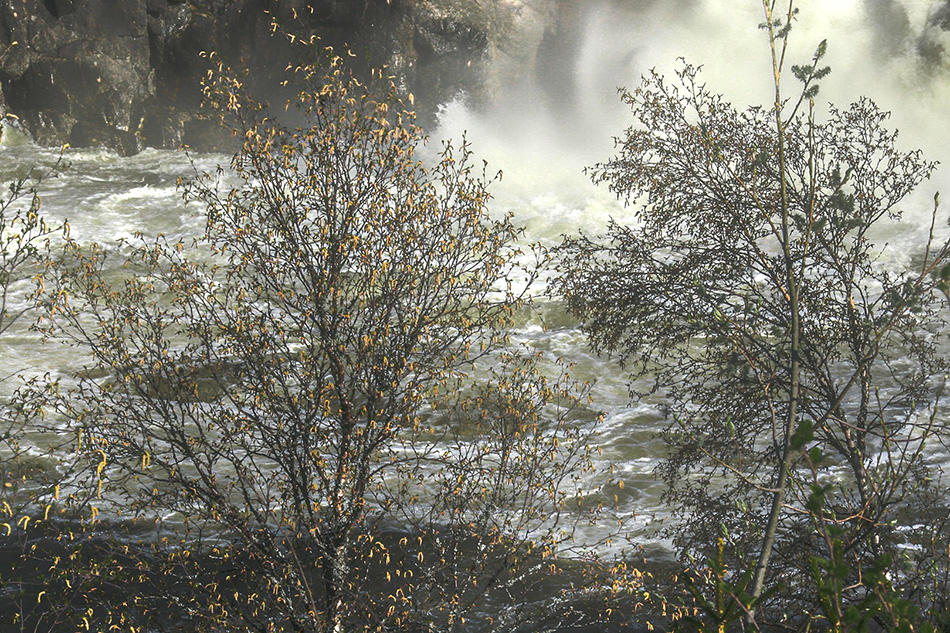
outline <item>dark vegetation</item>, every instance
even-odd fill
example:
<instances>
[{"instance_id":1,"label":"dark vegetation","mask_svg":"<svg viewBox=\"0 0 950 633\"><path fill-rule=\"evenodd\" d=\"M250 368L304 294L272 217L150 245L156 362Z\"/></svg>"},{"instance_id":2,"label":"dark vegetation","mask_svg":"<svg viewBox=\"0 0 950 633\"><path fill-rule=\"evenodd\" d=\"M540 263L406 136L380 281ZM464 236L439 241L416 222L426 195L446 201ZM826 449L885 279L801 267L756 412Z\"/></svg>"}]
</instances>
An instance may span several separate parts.
<instances>
[{"instance_id":1,"label":"dark vegetation","mask_svg":"<svg viewBox=\"0 0 950 633\"><path fill-rule=\"evenodd\" d=\"M567 366L509 342L507 334L545 260L509 219L488 214L490 178L464 142L420 158L425 139L414 123L410 103L381 72L362 82L329 50L291 73L295 129L245 91L245 79L219 63L204 84L207 110L243 144L230 168L182 182L183 197L206 215L206 232L194 242L142 238L113 249L80 246L42 220L37 179L16 182L0 204L4 246L0 259L0 333L39 314L36 330L77 347L91 362L70 381L27 380L2 406L2 608L5 626L32 631L468 631L603 630L660 626L685 630L946 631L950 625L950 506L931 450L948 450L941 405L946 371L944 301L950 289L950 243L941 241L935 198L931 228L919 255L905 262L874 239L880 226L901 220L900 204L935 168L917 152L901 151L883 113L868 99L823 113L815 105L825 44L808 64L790 69L802 85L790 100L783 95L786 48L797 10L762 0L774 72L775 106L738 111L702 85L697 68L684 63L673 82L653 73L624 97L636 122L618 141L618 155L590 172L637 210L638 227L611 224L605 237L568 237L555 255L556 286L597 350L616 357L633 378L649 377L669 406L668 457L660 469L677 522L668 532L681 556L676 573L650 578L624 559L598 560L597 545L574 540L579 523L598 522L605 539L622 533L591 489L591 437L597 418ZM47 430L46 454L23 448L22 435Z\"/></svg>"}]
</instances>

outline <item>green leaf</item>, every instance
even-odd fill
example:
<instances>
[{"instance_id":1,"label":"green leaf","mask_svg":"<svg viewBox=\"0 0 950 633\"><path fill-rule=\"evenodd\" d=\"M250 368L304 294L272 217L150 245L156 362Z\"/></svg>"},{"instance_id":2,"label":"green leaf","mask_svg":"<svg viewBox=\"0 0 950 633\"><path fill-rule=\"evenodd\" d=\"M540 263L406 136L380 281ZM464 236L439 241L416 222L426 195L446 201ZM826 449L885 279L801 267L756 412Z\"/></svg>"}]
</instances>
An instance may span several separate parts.
<instances>
[{"instance_id":1,"label":"green leaf","mask_svg":"<svg viewBox=\"0 0 950 633\"><path fill-rule=\"evenodd\" d=\"M813 423L809 420L802 420L799 424L791 438L790 447L791 450L797 452L803 450L804 446L813 439L814 435Z\"/></svg>"}]
</instances>

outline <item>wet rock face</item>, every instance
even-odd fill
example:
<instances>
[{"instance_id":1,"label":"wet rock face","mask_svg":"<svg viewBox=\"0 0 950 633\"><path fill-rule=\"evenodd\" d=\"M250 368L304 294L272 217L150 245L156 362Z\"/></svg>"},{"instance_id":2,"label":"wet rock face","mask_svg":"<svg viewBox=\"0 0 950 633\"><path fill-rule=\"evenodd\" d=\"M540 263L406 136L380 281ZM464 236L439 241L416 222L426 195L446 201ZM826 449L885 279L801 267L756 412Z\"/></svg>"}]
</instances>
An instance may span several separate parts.
<instances>
[{"instance_id":1,"label":"wet rock face","mask_svg":"<svg viewBox=\"0 0 950 633\"><path fill-rule=\"evenodd\" d=\"M936 73L945 76L950 69L950 0L933 0L928 16L926 27L917 37L917 52L920 58L924 63L924 70L929 73Z\"/></svg>"},{"instance_id":2,"label":"wet rock face","mask_svg":"<svg viewBox=\"0 0 950 633\"><path fill-rule=\"evenodd\" d=\"M938 5L936 10L933 14L931 19L932 23L945 31L950 31L950 0L944 0Z\"/></svg>"},{"instance_id":3,"label":"wet rock face","mask_svg":"<svg viewBox=\"0 0 950 633\"><path fill-rule=\"evenodd\" d=\"M463 91L474 99L483 99L511 73L532 72L545 31L552 24L558 0L213 0L0 0L0 112L16 114L38 143L49 145L106 146L128 154L146 147L174 147L184 143L202 149L217 149L226 140L211 124L196 117L201 98L200 81L209 66L204 51L216 51L225 63L237 68L249 68L253 89L273 102L281 100L279 81L287 63L301 58L285 38L271 36L272 18L301 38L317 34L326 45L353 50L358 71L387 64L403 89L414 92L423 124L429 122L438 106Z\"/></svg>"},{"instance_id":4,"label":"wet rock face","mask_svg":"<svg viewBox=\"0 0 950 633\"><path fill-rule=\"evenodd\" d=\"M144 4L122 0L7 0L0 5L0 79L6 110L18 115L37 141L44 144L72 143L78 145L108 145L125 152L135 151L136 114L152 91Z\"/></svg>"},{"instance_id":5,"label":"wet rock face","mask_svg":"<svg viewBox=\"0 0 950 633\"><path fill-rule=\"evenodd\" d=\"M288 62L302 59L284 38L271 36L271 20L276 18L285 30L304 38L317 34L326 45L353 50L358 72L387 64L402 89L413 92L422 124L432 123L438 106L463 92L470 101L483 102L526 77L537 81L557 100L571 101L571 86L564 83L561 65L577 44L585 0L0 0L0 113L14 113L39 144L103 145L130 154L144 147L176 147L184 143L200 149L222 149L229 141L215 126L196 117L201 99L200 81L209 67L204 51L216 51L224 62L236 68L248 68L255 93L277 104L283 99L278 83ZM945 64L950 17L950 0L929 0L928 32L918 38L920 57L932 65ZM892 0L873 0L874 5L900 18L899 3ZM891 30L889 36L899 44L907 33ZM633 5L644 0L612 0Z\"/></svg>"}]
</instances>

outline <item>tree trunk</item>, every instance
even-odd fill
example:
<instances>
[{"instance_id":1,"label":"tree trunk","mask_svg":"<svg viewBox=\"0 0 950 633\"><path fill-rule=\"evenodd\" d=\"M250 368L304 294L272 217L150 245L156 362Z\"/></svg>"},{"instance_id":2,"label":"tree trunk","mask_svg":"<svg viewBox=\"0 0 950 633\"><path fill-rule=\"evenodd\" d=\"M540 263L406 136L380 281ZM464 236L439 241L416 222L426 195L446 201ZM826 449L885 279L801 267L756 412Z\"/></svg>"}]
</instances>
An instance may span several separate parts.
<instances>
[{"instance_id":1,"label":"tree trunk","mask_svg":"<svg viewBox=\"0 0 950 633\"><path fill-rule=\"evenodd\" d=\"M786 491L792 458L791 439L797 425L800 390L800 320L799 287L790 246L790 223L786 177L785 132L782 116L782 101L780 83L784 50L787 39L782 38L783 49L780 55L776 50L778 36L774 30L775 26L772 9L766 0L762 1L768 28L773 67L775 94L774 110L779 157L780 196L781 212L781 236L782 253L785 267L786 289L789 312L789 388L785 423L779 448L781 457L778 464L778 471L773 490L772 502L767 523L753 577L753 582L750 594L753 601L758 600L762 595L770 557L774 547ZM754 626L756 606L748 611L747 623ZM787 20L792 21L793 0L789 0Z\"/></svg>"},{"instance_id":2,"label":"tree trunk","mask_svg":"<svg viewBox=\"0 0 950 633\"><path fill-rule=\"evenodd\" d=\"M324 593L324 618L323 633L344 633L343 621L341 588L346 576L348 567L346 559L346 552L345 547L338 543L332 543L325 546L325 554L321 557L322 577Z\"/></svg>"}]
</instances>

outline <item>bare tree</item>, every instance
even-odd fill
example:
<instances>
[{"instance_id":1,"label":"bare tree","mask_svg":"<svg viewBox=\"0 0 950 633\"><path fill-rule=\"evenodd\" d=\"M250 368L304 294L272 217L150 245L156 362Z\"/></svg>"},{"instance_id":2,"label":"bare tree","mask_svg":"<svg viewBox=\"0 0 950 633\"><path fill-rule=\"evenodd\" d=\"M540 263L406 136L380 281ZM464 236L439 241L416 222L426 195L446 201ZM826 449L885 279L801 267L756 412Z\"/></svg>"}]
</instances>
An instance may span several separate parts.
<instances>
[{"instance_id":1,"label":"bare tree","mask_svg":"<svg viewBox=\"0 0 950 633\"><path fill-rule=\"evenodd\" d=\"M796 12L793 3L762 2L774 78L774 105L739 111L706 88L697 68L684 63L672 83L653 72L624 97L636 122L617 142L618 155L591 170L593 177L637 209L634 227L611 223L605 240L582 236L565 240L561 250L559 287L573 313L582 319L594 349L615 355L635 377L651 376L654 390L667 396L672 422L663 435L671 451L659 471L670 486L667 498L684 521L675 531L682 553L717 558L715 542L724 536L748 573L734 595L748 624L776 621L783 609L756 613L767 588L787 587L784 607L806 621L819 599L802 581L810 576L810 559L830 556L812 521L818 515L813 486L831 485L820 522L837 525L854 576L848 578L852 597L866 594L860 574L884 553L907 544L903 529L915 521L903 510L920 497L934 473L924 454L928 444L946 437L936 412L947 364L936 339L945 326L939 305L949 272L948 243L936 237L937 199L930 233L908 265L875 238L880 227L901 221L900 204L935 168L916 151L900 151L896 134L883 127L888 116L866 98L819 117L814 104L825 46L823 41L810 64L791 68L803 86L791 101L782 94L788 38Z\"/></svg>"},{"instance_id":2,"label":"bare tree","mask_svg":"<svg viewBox=\"0 0 950 633\"><path fill-rule=\"evenodd\" d=\"M37 544L57 529L54 525L64 510L65 493L60 499L60 487L74 474L71 465L61 460L63 437L42 422L43 411L56 387L43 377L25 375L30 368L18 366L4 358L0 398L0 574L4 587L0 611L0 621L19 630L53 630L63 625L65 609L40 599L50 580L49 560L38 552ZM6 192L0 199L0 337L30 341L28 334L40 315L39 303L45 291L44 279L49 274L59 245L68 239L69 224L50 225L43 216L40 189L44 181L55 176L63 166L61 157L51 165L34 167L28 176L15 179L6 185Z\"/></svg>"},{"instance_id":3,"label":"bare tree","mask_svg":"<svg viewBox=\"0 0 950 633\"><path fill-rule=\"evenodd\" d=\"M194 245L158 239L129 246L118 278L104 248L78 249L62 271L55 310L59 333L92 354L93 366L83 371L62 406L80 430L101 503L113 515L162 518L147 555L112 560L111 578L125 574L150 590L109 597L98 616L100 622L159 620L173 608L211 630L307 631L464 629L494 599L495 612L521 621L528 591L570 543L573 522L596 515L567 509L589 464L586 430L573 422L584 389L564 374L545 379L534 354L508 347L506 329L523 302L521 290L535 275L509 216L494 220L487 212L489 178L473 167L470 147L445 145L426 167L416 154L425 139L390 80L379 73L367 84L350 75L341 58L330 56L323 65L304 65L293 72L300 91L290 104L303 126L289 129L245 93L240 77L219 66L206 83L207 104L243 143L230 170L184 182L185 199L206 209L208 230ZM473 383L472 368L496 367L490 378Z\"/></svg>"}]
</instances>

